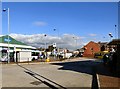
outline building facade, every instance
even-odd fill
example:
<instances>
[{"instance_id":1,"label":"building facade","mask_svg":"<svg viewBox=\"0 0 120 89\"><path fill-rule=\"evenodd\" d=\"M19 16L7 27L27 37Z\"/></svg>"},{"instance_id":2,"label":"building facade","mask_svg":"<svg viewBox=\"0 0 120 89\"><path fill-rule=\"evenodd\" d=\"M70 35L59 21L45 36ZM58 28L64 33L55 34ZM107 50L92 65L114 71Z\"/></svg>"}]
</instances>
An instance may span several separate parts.
<instances>
[{"instance_id":1,"label":"building facade","mask_svg":"<svg viewBox=\"0 0 120 89\"><path fill-rule=\"evenodd\" d=\"M99 44L92 41L91 40L88 44L83 47L84 49L84 51L83 56L88 57L93 57L95 55L93 54L100 51L100 45Z\"/></svg>"},{"instance_id":2,"label":"building facade","mask_svg":"<svg viewBox=\"0 0 120 89\"><path fill-rule=\"evenodd\" d=\"M32 56L33 52L38 52L39 54L39 51L35 48L37 47L33 47L19 41L18 41L11 37L7 35L5 36L1 36L0 39L0 60L5 61L3 60L8 60L14 62L16 62L29 61L27 60L31 61L32 60Z\"/></svg>"}]
</instances>

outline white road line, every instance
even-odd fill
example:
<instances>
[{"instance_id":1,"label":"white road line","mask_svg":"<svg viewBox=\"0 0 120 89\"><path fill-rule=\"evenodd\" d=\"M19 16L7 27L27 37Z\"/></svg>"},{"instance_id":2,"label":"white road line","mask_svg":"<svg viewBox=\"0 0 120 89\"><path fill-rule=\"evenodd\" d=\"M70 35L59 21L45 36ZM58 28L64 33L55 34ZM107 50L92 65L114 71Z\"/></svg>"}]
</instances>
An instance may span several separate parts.
<instances>
[{"instance_id":1,"label":"white road line","mask_svg":"<svg viewBox=\"0 0 120 89\"><path fill-rule=\"evenodd\" d=\"M100 83L98 74L96 74L97 76L98 88L99 89L100 89Z\"/></svg>"}]
</instances>

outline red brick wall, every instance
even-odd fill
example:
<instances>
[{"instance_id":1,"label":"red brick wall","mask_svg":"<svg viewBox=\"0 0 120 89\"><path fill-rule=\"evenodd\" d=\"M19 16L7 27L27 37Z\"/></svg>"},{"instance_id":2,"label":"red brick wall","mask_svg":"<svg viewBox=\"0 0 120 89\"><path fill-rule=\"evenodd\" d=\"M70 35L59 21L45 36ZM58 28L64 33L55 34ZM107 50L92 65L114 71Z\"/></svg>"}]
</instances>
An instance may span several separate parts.
<instances>
[{"instance_id":1,"label":"red brick wall","mask_svg":"<svg viewBox=\"0 0 120 89\"><path fill-rule=\"evenodd\" d=\"M83 56L88 57L93 57L95 55L93 54L100 51L100 47L99 44L91 41L92 42L90 42L85 46L83 47L86 48L86 49L83 54Z\"/></svg>"}]
</instances>

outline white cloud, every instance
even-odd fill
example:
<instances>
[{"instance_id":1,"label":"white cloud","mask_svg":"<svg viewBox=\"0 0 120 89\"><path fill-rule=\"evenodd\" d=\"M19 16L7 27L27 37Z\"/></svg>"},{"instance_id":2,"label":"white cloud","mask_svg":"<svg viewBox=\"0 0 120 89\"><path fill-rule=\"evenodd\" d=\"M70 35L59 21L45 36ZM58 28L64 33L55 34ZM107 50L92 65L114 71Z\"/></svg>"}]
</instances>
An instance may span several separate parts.
<instances>
[{"instance_id":1,"label":"white cloud","mask_svg":"<svg viewBox=\"0 0 120 89\"><path fill-rule=\"evenodd\" d=\"M91 34L88 35L90 36L97 36L97 34L95 34L91 33Z\"/></svg>"},{"instance_id":2,"label":"white cloud","mask_svg":"<svg viewBox=\"0 0 120 89\"><path fill-rule=\"evenodd\" d=\"M36 21L32 23L34 24L32 25L39 26L46 26L48 24L46 22L40 21Z\"/></svg>"},{"instance_id":3,"label":"white cloud","mask_svg":"<svg viewBox=\"0 0 120 89\"><path fill-rule=\"evenodd\" d=\"M0 35L1 38L3 35Z\"/></svg>"},{"instance_id":4,"label":"white cloud","mask_svg":"<svg viewBox=\"0 0 120 89\"><path fill-rule=\"evenodd\" d=\"M44 34L35 34L31 35L17 34L10 34L10 36L17 40L25 43L32 46L39 47L45 47L45 43L47 43L47 46L52 44L55 43L56 43L58 47L63 48L67 48L71 50L78 48L81 48L83 46L84 42L81 40L85 37L81 37L69 34L64 34L61 36L60 37L48 35L45 37ZM76 38L78 39L73 39ZM77 44L76 42L77 40Z\"/></svg>"}]
</instances>

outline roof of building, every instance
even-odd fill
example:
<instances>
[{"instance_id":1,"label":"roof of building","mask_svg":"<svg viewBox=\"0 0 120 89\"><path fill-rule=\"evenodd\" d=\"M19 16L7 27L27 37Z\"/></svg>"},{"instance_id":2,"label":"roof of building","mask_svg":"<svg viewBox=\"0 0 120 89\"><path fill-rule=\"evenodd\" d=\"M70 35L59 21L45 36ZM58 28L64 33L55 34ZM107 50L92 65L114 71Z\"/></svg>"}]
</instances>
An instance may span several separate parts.
<instances>
[{"instance_id":1,"label":"roof of building","mask_svg":"<svg viewBox=\"0 0 120 89\"><path fill-rule=\"evenodd\" d=\"M112 41L107 44L110 45L118 45L119 44L120 46L120 39L113 39Z\"/></svg>"},{"instance_id":2,"label":"roof of building","mask_svg":"<svg viewBox=\"0 0 120 89\"><path fill-rule=\"evenodd\" d=\"M90 44L94 44L99 45L99 44L93 41L90 41L89 43L84 46L85 47L89 45Z\"/></svg>"},{"instance_id":3,"label":"roof of building","mask_svg":"<svg viewBox=\"0 0 120 89\"><path fill-rule=\"evenodd\" d=\"M8 35L4 35L6 36L1 36L0 39L0 43L8 43L8 41L10 45L11 44L22 45L26 45L27 47L27 44L21 42L16 40L13 38L9 36L9 40L8 37Z\"/></svg>"},{"instance_id":4,"label":"roof of building","mask_svg":"<svg viewBox=\"0 0 120 89\"><path fill-rule=\"evenodd\" d=\"M27 49L25 48L30 49L36 49L36 47L30 46L26 44L16 40L13 38L9 36L9 40L8 37L8 35L4 36L1 36L0 39L0 46L4 46L7 47L8 45L8 41L9 43L9 47L23 48L24 48Z\"/></svg>"},{"instance_id":5,"label":"roof of building","mask_svg":"<svg viewBox=\"0 0 120 89\"><path fill-rule=\"evenodd\" d=\"M103 45L107 45L109 43L107 42L98 42L98 44Z\"/></svg>"}]
</instances>

